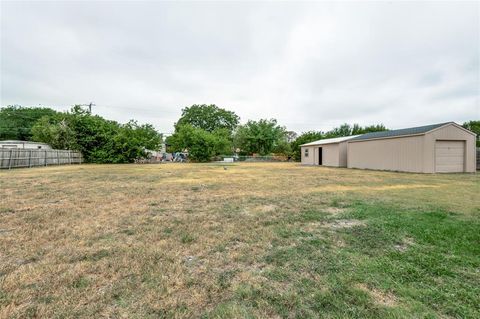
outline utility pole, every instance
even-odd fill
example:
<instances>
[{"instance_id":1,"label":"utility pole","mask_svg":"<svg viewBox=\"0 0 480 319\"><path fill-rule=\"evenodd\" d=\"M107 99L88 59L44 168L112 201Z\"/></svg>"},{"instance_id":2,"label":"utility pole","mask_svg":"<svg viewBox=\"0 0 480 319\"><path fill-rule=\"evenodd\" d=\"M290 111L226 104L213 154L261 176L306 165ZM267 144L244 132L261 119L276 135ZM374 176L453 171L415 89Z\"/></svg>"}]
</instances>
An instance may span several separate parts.
<instances>
[{"instance_id":1,"label":"utility pole","mask_svg":"<svg viewBox=\"0 0 480 319\"><path fill-rule=\"evenodd\" d=\"M94 106L96 105L92 102L90 102L88 106L89 106L89 111L90 115L92 112L92 106Z\"/></svg>"},{"instance_id":2,"label":"utility pole","mask_svg":"<svg viewBox=\"0 0 480 319\"><path fill-rule=\"evenodd\" d=\"M88 103L90 104L82 104L79 106L86 106L88 107L88 111L90 115L92 112L92 106L94 106L96 105L92 102Z\"/></svg>"}]
</instances>

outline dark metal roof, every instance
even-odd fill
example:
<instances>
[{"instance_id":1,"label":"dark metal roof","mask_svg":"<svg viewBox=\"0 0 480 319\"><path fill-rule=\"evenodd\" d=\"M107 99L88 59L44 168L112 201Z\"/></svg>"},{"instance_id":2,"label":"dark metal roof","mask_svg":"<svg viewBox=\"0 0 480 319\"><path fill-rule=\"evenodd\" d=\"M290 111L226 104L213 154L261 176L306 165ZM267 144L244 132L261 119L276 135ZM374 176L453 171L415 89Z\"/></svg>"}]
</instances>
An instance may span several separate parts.
<instances>
[{"instance_id":1,"label":"dark metal roof","mask_svg":"<svg viewBox=\"0 0 480 319\"><path fill-rule=\"evenodd\" d=\"M434 129L438 128L447 124L451 123L453 122L446 122L442 123L424 126L401 129L377 132L373 132L364 134L350 140L351 141L365 140L369 139L384 138L400 136L420 134L426 133Z\"/></svg>"}]
</instances>

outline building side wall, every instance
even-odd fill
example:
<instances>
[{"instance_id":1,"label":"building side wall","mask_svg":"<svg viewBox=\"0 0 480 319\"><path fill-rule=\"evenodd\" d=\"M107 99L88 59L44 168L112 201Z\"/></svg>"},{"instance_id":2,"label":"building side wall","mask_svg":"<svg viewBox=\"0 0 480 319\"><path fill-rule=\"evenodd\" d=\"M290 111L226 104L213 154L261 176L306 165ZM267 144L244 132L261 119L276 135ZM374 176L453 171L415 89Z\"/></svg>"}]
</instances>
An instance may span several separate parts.
<instances>
[{"instance_id":1,"label":"building side wall","mask_svg":"<svg viewBox=\"0 0 480 319\"><path fill-rule=\"evenodd\" d=\"M314 165L314 160L315 156L314 151L315 147L311 146L309 147L301 147L301 164L308 165ZM309 153L308 157L305 157L305 149L309 149Z\"/></svg>"},{"instance_id":2,"label":"building side wall","mask_svg":"<svg viewBox=\"0 0 480 319\"><path fill-rule=\"evenodd\" d=\"M322 165L325 166L333 166L338 167L340 163L339 162L339 145L338 143L336 144L325 144L318 147L322 147L323 151L322 158ZM316 157L317 163L316 163L318 166L318 152L317 155L317 159Z\"/></svg>"},{"instance_id":3,"label":"building side wall","mask_svg":"<svg viewBox=\"0 0 480 319\"><path fill-rule=\"evenodd\" d=\"M476 172L476 153L475 136L453 125L449 125L437 130L430 132L425 135L424 158L424 171L430 173L435 173L435 146L437 140L454 141L465 141L465 155L464 172Z\"/></svg>"},{"instance_id":4,"label":"building side wall","mask_svg":"<svg viewBox=\"0 0 480 319\"><path fill-rule=\"evenodd\" d=\"M347 141L346 141L339 144L339 167L347 167L347 149L348 145Z\"/></svg>"},{"instance_id":5,"label":"building side wall","mask_svg":"<svg viewBox=\"0 0 480 319\"><path fill-rule=\"evenodd\" d=\"M319 148L322 148L322 166L333 166L338 167L340 164L340 157L339 152L340 148L338 143L334 144L327 144L319 145L315 146L301 147L301 163L305 165L319 165ZM309 149L309 156L305 158L305 149Z\"/></svg>"},{"instance_id":6,"label":"building side wall","mask_svg":"<svg viewBox=\"0 0 480 319\"><path fill-rule=\"evenodd\" d=\"M425 135L414 136L362 141L353 142L353 141L348 142L347 153L347 167L352 168L386 170L412 172L425 172L424 165L424 145Z\"/></svg>"},{"instance_id":7,"label":"building side wall","mask_svg":"<svg viewBox=\"0 0 480 319\"><path fill-rule=\"evenodd\" d=\"M0 148L5 148L26 149L51 149L50 145L45 144L41 143L27 142L18 142L0 141Z\"/></svg>"}]
</instances>

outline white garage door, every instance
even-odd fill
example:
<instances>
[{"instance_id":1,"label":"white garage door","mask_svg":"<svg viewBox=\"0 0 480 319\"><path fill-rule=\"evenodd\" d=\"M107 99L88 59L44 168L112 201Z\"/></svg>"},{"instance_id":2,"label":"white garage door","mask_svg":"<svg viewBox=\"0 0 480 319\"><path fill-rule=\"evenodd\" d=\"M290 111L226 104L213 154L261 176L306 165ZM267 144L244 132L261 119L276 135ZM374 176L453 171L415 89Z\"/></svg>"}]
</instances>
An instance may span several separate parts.
<instances>
[{"instance_id":1,"label":"white garage door","mask_svg":"<svg viewBox=\"0 0 480 319\"><path fill-rule=\"evenodd\" d=\"M436 141L435 150L435 160L436 172L464 172L464 145L465 145L464 141Z\"/></svg>"}]
</instances>

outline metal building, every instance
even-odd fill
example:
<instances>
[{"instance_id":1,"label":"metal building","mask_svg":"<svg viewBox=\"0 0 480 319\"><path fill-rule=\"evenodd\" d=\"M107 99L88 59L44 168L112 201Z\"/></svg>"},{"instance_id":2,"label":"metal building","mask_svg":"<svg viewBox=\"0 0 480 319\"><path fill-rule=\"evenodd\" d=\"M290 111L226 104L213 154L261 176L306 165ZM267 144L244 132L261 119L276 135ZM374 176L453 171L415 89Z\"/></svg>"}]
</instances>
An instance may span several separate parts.
<instances>
[{"instance_id":1,"label":"metal building","mask_svg":"<svg viewBox=\"0 0 480 319\"><path fill-rule=\"evenodd\" d=\"M336 138L324 139L301 145L301 163L305 165L318 165L340 167L347 167L347 141L359 136L357 135L353 136L341 137Z\"/></svg>"},{"instance_id":2,"label":"metal building","mask_svg":"<svg viewBox=\"0 0 480 319\"><path fill-rule=\"evenodd\" d=\"M453 122L396 130L363 134L348 141L347 152L347 167L354 168L425 173L462 172L476 172L476 156L475 145L476 135L472 132Z\"/></svg>"},{"instance_id":3,"label":"metal building","mask_svg":"<svg viewBox=\"0 0 480 319\"><path fill-rule=\"evenodd\" d=\"M38 142L27 141L15 140L1 140L0 143L0 148L4 148L23 149L52 149L50 145L44 143Z\"/></svg>"}]
</instances>

